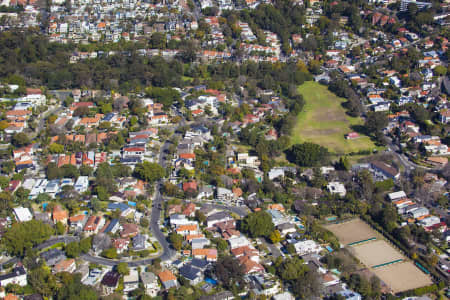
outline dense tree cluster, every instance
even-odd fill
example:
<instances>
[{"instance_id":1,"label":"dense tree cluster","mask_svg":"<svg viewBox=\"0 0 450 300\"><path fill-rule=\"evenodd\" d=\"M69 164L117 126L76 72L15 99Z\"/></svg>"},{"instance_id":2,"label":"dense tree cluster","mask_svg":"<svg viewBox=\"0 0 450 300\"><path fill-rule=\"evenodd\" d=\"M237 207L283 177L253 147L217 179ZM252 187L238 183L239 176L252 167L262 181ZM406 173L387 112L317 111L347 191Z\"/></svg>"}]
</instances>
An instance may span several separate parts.
<instances>
[{"instance_id":1,"label":"dense tree cluster","mask_svg":"<svg viewBox=\"0 0 450 300\"><path fill-rule=\"evenodd\" d=\"M271 216L267 212L263 211L259 211L250 214L246 216L242 222L241 226L241 230L247 233L252 237L262 237L260 236L268 237L272 232L274 228L274 224L273 224Z\"/></svg>"},{"instance_id":2,"label":"dense tree cluster","mask_svg":"<svg viewBox=\"0 0 450 300\"><path fill-rule=\"evenodd\" d=\"M6 232L3 236L2 242L6 249L11 255L20 256L24 255L26 251L31 250L35 246L41 243L49 238L54 232L53 228L47 224L44 224L43 222L35 220L30 220L32 221L21 223L17 223L11 226Z\"/></svg>"},{"instance_id":3,"label":"dense tree cluster","mask_svg":"<svg viewBox=\"0 0 450 300\"><path fill-rule=\"evenodd\" d=\"M288 159L292 162L300 166L309 166L307 167L316 166L319 164L324 164L327 162L329 154L328 150L324 147L313 143L306 142L301 144L296 144L286 151Z\"/></svg>"},{"instance_id":4,"label":"dense tree cluster","mask_svg":"<svg viewBox=\"0 0 450 300\"><path fill-rule=\"evenodd\" d=\"M351 116L356 117L362 113L363 109L360 98L356 93L346 81L339 78L335 78L329 83L328 89L333 92L340 97L346 98L348 100L344 104L347 109L347 113Z\"/></svg>"}]
</instances>

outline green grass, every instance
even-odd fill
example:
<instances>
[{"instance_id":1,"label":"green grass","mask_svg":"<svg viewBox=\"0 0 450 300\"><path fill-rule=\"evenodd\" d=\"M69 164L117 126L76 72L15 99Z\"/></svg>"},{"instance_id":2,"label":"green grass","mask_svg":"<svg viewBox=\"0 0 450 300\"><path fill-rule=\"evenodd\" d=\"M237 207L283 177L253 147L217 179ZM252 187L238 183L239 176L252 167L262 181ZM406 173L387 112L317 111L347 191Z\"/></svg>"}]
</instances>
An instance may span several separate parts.
<instances>
[{"instance_id":1,"label":"green grass","mask_svg":"<svg viewBox=\"0 0 450 300\"><path fill-rule=\"evenodd\" d=\"M292 132L292 143L312 142L328 148L330 152L341 155L362 150L372 150L376 147L369 137L364 135L360 134L360 138L352 140L345 140L345 134L353 131L352 126L363 124L363 119L351 117L347 115L342 105L346 100L337 96L328 90L326 86L311 81L305 83L298 88L299 93L303 95L305 101L305 105L302 112L298 116L297 123Z\"/></svg>"}]
</instances>

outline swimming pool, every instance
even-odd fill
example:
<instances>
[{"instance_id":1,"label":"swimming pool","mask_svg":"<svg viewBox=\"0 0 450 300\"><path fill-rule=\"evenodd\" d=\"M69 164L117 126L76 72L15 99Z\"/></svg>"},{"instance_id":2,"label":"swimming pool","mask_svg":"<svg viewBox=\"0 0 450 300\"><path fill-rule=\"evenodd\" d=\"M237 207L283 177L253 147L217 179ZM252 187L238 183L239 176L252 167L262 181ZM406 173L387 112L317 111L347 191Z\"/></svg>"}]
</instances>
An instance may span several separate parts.
<instances>
[{"instance_id":1,"label":"swimming pool","mask_svg":"<svg viewBox=\"0 0 450 300\"><path fill-rule=\"evenodd\" d=\"M211 278L205 278L205 280L204 281L213 285L217 285L217 281Z\"/></svg>"}]
</instances>

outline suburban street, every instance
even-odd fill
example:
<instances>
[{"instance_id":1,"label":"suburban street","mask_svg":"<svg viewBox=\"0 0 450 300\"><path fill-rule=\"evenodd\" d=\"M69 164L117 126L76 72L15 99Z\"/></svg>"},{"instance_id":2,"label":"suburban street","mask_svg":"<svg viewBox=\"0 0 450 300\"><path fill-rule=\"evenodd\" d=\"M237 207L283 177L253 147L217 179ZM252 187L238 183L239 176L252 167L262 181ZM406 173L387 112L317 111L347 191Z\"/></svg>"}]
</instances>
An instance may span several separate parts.
<instances>
[{"instance_id":1,"label":"suburban street","mask_svg":"<svg viewBox=\"0 0 450 300\"><path fill-rule=\"evenodd\" d=\"M52 246L56 244L61 243L67 244L73 242L79 242L80 238L77 236L71 236L65 235L63 236L59 236L51 238L48 240L37 246L32 249L37 250L41 250Z\"/></svg>"}]
</instances>

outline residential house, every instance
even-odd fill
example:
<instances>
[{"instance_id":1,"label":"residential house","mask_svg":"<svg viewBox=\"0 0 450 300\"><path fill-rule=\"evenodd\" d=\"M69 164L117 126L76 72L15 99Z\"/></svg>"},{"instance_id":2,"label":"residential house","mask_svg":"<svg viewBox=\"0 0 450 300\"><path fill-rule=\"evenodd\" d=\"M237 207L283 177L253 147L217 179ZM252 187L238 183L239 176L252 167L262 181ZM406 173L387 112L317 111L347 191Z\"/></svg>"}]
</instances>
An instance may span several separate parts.
<instances>
[{"instance_id":1,"label":"residential house","mask_svg":"<svg viewBox=\"0 0 450 300\"><path fill-rule=\"evenodd\" d=\"M346 194L346 190L345 185L339 182L330 182L327 184L327 187L328 191L332 194L336 194L342 197L344 197Z\"/></svg>"},{"instance_id":2,"label":"residential house","mask_svg":"<svg viewBox=\"0 0 450 300\"><path fill-rule=\"evenodd\" d=\"M151 297L156 297L160 289L158 284L158 280L154 273L148 272L141 272L140 277L145 290L147 294Z\"/></svg>"},{"instance_id":3,"label":"residential house","mask_svg":"<svg viewBox=\"0 0 450 300\"><path fill-rule=\"evenodd\" d=\"M325 287L329 287L335 285L337 285L339 282L339 278L335 275L329 272L330 273L323 274L322 277L322 282Z\"/></svg>"},{"instance_id":4,"label":"residential house","mask_svg":"<svg viewBox=\"0 0 450 300\"><path fill-rule=\"evenodd\" d=\"M283 236L287 235L287 234L296 232L297 230L295 225L291 223L284 223L277 226L277 229L280 233Z\"/></svg>"},{"instance_id":5,"label":"residential house","mask_svg":"<svg viewBox=\"0 0 450 300\"><path fill-rule=\"evenodd\" d=\"M14 267L11 272L6 274L0 275L0 285L1 287L5 287L9 284L16 284L23 287L27 285L28 284L27 279L27 274L25 269L22 265L18 267Z\"/></svg>"},{"instance_id":6,"label":"residential house","mask_svg":"<svg viewBox=\"0 0 450 300\"><path fill-rule=\"evenodd\" d=\"M65 225L67 225L68 217L69 215L67 210L61 209L63 208L59 205L55 205L53 209L52 215L52 219L54 223L55 224L59 222Z\"/></svg>"},{"instance_id":7,"label":"residential house","mask_svg":"<svg viewBox=\"0 0 450 300\"><path fill-rule=\"evenodd\" d=\"M79 215L73 216L69 218L69 224L71 229L77 231L81 231L85 225L87 221L88 218L86 214L81 214Z\"/></svg>"},{"instance_id":8,"label":"residential house","mask_svg":"<svg viewBox=\"0 0 450 300\"><path fill-rule=\"evenodd\" d=\"M139 228L138 225L131 223L126 223L122 225L122 230L120 234L122 238L132 237L136 236L139 232Z\"/></svg>"},{"instance_id":9,"label":"residential house","mask_svg":"<svg viewBox=\"0 0 450 300\"><path fill-rule=\"evenodd\" d=\"M323 248L313 240L306 240L302 241L293 241L293 245L295 248L297 254L301 256L302 255L313 253L318 253L323 250Z\"/></svg>"},{"instance_id":10,"label":"residential house","mask_svg":"<svg viewBox=\"0 0 450 300\"><path fill-rule=\"evenodd\" d=\"M200 238L194 238L190 240L192 249L199 249L203 248L208 245L210 244L209 240L203 237L198 237Z\"/></svg>"},{"instance_id":11,"label":"residential house","mask_svg":"<svg viewBox=\"0 0 450 300\"><path fill-rule=\"evenodd\" d=\"M388 196L389 200L393 202L396 201L401 200L407 198L407 196L405 192L403 191L399 191L397 192L389 193Z\"/></svg>"},{"instance_id":12,"label":"residential house","mask_svg":"<svg viewBox=\"0 0 450 300\"><path fill-rule=\"evenodd\" d=\"M387 179L391 179L395 180L399 179L400 175L399 171L393 167L383 162L379 161L375 161L371 163L371 165L372 169L378 174L379 174Z\"/></svg>"},{"instance_id":13,"label":"residential house","mask_svg":"<svg viewBox=\"0 0 450 300\"><path fill-rule=\"evenodd\" d=\"M203 273L201 270L195 267L190 264L187 264L182 267L179 270L180 275L187 279L191 284L191 285L195 285L203 281L204 278Z\"/></svg>"},{"instance_id":14,"label":"residential house","mask_svg":"<svg viewBox=\"0 0 450 300\"><path fill-rule=\"evenodd\" d=\"M123 291L125 292L129 292L134 290L138 288L139 286L139 275L137 270L133 269L131 269L128 275L125 275L124 278L123 282L124 286Z\"/></svg>"},{"instance_id":15,"label":"residential house","mask_svg":"<svg viewBox=\"0 0 450 300\"><path fill-rule=\"evenodd\" d=\"M133 237L132 241L133 245L133 250L135 251L139 251L144 250L148 247L146 247L147 235L146 235L139 234L134 237Z\"/></svg>"},{"instance_id":16,"label":"residential house","mask_svg":"<svg viewBox=\"0 0 450 300\"><path fill-rule=\"evenodd\" d=\"M188 203L182 213L184 215L188 217L194 217L195 213L195 209L196 207L194 203Z\"/></svg>"},{"instance_id":17,"label":"residential house","mask_svg":"<svg viewBox=\"0 0 450 300\"><path fill-rule=\"evenodd\" d=\"M52 266L56 265L59 262L68 258L66 257L65 253L62 250L58 249L51 249L49 250L44 252L40 254L40 257L45 261L47 265Z\"/></svg>"},{"instance_id":18,"label":"residential house","mask_svg":"<svg viewBox=\"0 0 450 300\"><path fill-rule=\"evenodd\" d=\"M20 207L16 207L18 208L14 208L13 210L15 217L18 222L26 222L32 220L33 217L29 209L28 208Z\"/></svg>"},{"instance_id":19,"label":"residential house","mask_svg":"<svg viewBox=\"0 0 450 300\"><path fill-rule=\"evenodd\" d=\"M53 268L53 272L55 273L64 272L73 273L76 269L76 264L74 259L66 259L68 260L63 260L55 264Z\"/></svg>"},{"instance_id":20,"label":"residential house","mask_svg":"<svg viewBox=\"0 0 450 300\"><path fill-rule=\"evenodd\" d=\"M173 287L177 287L178 285L177 280L175 276L170 270L166 269L158 274L158 276L161 282L165 289L169 289Z\"/></svg>"},{"instance_id":21,"label":"residential house","mask_svg":"<svg viewBox=\"0 0 450 300\"><path fill-rule=\"evenodd\" d=\"M128 238L118 238L112 240L112 246L116 249L117 253L121 254L122 253L126 250L127 250L130 243L130 239Z\"/></svg>"},{"instance_id":22,"label":"residential house","mask_svg":"<svg viewBox=\"0 0 450 300\"><path fill-rule=\"evenodd\" d=\"M218 212L208 216L206 221L207 223L207 228L212 227L217 223L228 221L233 219L228 212L222 211L223 212Z\"/></svg>"},{"instance_id":23,"label":"residential house","mask_svg":"<svg viewBox=\"0 0 450 300\"><path fill-rule=\"evenodd\" d=\"M109 295L115 292L116 288L117 289L120 277L120 274L114 271L108 271L104 276L101 282L102 287L102 291L104 295Z\"/></svg>"},{"instance_id":24,"label":"residential house","mask_svg":"<svg viewBox=\"0 0 450 300\"><path fill-rule=\"evenodd\" d=\"M450 122L450 109L444 109L439 112L439 120L441 123L448 124L446 123Z\"/></svg>"},{"instance_id":25,"label":"residential house","mask_svg":"<svg viewBox=\"0 0 450 300\"><path fill-rule=\"evenodd\" d=\"M175 229L176 233L184 236L189 235L194 235L200 233L197 222L194 224L180 225Z\"/></svg>"},{"instance_id":26,"label":"residential house","mask_svg":"<svg viewBox=\"0 0 450 300\"><path fill-rule=\"evenodd\" d=\"M230 202L234 200L234 195L232 191L226 188L218 187L217 190L217 200L223 202Z\"/></svg>"},{"instance_id":27,"label":"residential house","mask_svg":"<svg viewBox=\"0 0 450 300\"><path fill-rule=\"evenodd\" d=\"M195 258L201 259L205 259L208 261L217 261L218 254L217 253L217 249L193 249L192 252L192 256Z\"/></svg>"},{"instance_id":28,"label":"residential house","mask_svg":"<svg viewBox=\"0 0 450 300\"><path fill-rule=\"evenodd\" d=\"M351 290L346 290L340 291L335 294L342 296L346 300L361 300L363 299L361 295L358 293Z\"/></svg>"},{"instance_id":29,"label":"residential house","mask_svg":"<svg viewBox=\"0 0 450 300\"><path fill-rule=\"evenodd\" d=\"M241 247L250 246L251 243L250 242L245 236L242 235L238 237L233 237L227 240L229 244L231 249L233 249Z\"/></svg>"},{"instance_id":30,"label":"residential house","mask_svg":"<svg viewBox=\"0 0 450 300\"><path fill-rule=\"evenodd\" d=\"M99 230L104 225L105 221L105 220L103 217L99 216L90 216L87 221L83 229L83 230L87 235L96 234Z\"/></svg>"},{"instance_id":31,"label":"residential house","mask_svg":"<svg viewBox=\"0 0 450 300\"><path fill-rule=\"evenodd\" d=\"M89 181L88 176L79 176L76 181L74 187L75 191L76 191L81 194L87 191L89 187Z\"/></svg>"}]
</instances>

